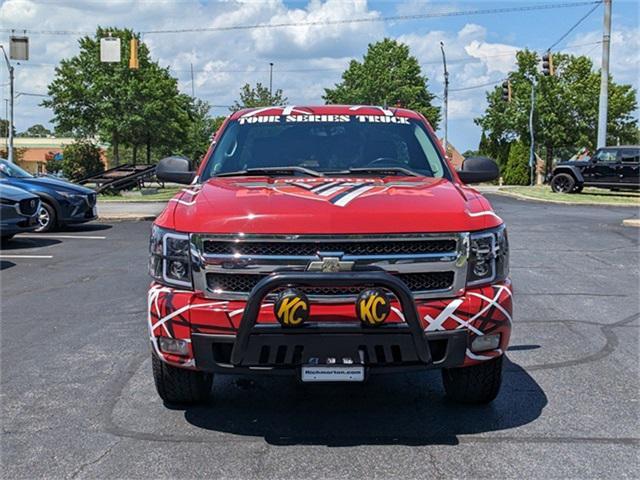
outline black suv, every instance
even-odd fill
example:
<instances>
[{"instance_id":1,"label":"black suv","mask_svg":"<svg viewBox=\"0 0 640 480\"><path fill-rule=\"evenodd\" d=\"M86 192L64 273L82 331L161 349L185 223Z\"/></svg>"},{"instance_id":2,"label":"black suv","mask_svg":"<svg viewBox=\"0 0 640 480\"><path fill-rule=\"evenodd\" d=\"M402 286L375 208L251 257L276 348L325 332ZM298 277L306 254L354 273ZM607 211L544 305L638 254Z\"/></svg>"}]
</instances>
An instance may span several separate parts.
<instances>
[{"instance_id":1,"label":"black suv","mask_svg":"<svg viewBox=\"0 0 640 480\"><path fill-rule=\"evenodd\" d=\"M611 146L598 149L592 157L585 160L559 162L553 171L550 183L552 190L559 193L579 193L585 186L615 189L638 189L640 185L640 146Z\"/></svg>"}]
</instances>

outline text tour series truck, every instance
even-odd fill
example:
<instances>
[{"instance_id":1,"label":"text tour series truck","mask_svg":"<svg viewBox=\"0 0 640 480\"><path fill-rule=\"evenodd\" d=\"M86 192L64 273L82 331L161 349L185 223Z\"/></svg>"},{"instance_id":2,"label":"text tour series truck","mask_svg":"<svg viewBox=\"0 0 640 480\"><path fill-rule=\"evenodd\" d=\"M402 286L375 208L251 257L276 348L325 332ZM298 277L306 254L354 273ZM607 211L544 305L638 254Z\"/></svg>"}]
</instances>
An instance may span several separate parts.
<instances>
[{"instance_id":1,"label":"text tour series truck","mask_svg":"<svg viewBox=\"0 0 640 480\"><path fill-rule=\"evenodd\" d=\"M155 383L159 394L166 403L191 403L206 400L215 374L295 375L302 382L364 382L372 374L441 368L446 395L454 401L480 403L492 401L500 390L503 356L509 344L512 316L512 289L509 277L509 248L505 225L480 193L466 184L493 180L498 174L497 165L486 157L467 158L459 172L452 169L430 125L422 115L406 109L330 105L313 107L283 106L241 110L232 114L221 127L196 173L188 160L171 156L157 164L158 179L187 185L168 204L151 229L149 268L153 281L148 293L148 321Z\"/></svg>"}]
</instances>

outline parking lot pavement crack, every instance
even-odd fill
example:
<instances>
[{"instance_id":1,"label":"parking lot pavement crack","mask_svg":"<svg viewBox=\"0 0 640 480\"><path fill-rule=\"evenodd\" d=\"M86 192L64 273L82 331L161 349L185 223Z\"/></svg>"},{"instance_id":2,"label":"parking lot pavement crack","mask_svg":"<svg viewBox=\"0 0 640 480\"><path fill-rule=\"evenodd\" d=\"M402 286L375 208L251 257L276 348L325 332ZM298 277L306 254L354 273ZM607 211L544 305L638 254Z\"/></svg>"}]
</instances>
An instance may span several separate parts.
<instances>
[{"instance_id":1,"label":"parking lot pavement crack","mask_svg":"<svg viewBox=\"0 0 640 480\"><path fill-rule=\"evenodd\" d=\"M121 440L117 440L117 441L113 443L100 455L95 459L88 462L82 463L76 471L71 474L70 479L74 479L83 473L85 469L102 461L105 457L109 455L118 444L121 443Z\"/></svg>"},{"instance_id":2,"label":"parking lot pavement crack","mask_svg":"<svg viewBox=\"0 0 640 480\"><path fill-rule=\"evenodd\" d=\"M605 338L605 344L601 349L594 353L580 358L559 362L555 362L543 364L537 364L525 367L525 371L529 372L539 370L546 370L576 366L600 360L606 357L614 351L619 344L619 339L614 331L614 328L627 325L640 317L640 313L636 313L611 324L597 324ZM571 322L579 323L579 321L573 321ZM535 321L530 322L535 324Z\"/></svg>"}]
</instances>

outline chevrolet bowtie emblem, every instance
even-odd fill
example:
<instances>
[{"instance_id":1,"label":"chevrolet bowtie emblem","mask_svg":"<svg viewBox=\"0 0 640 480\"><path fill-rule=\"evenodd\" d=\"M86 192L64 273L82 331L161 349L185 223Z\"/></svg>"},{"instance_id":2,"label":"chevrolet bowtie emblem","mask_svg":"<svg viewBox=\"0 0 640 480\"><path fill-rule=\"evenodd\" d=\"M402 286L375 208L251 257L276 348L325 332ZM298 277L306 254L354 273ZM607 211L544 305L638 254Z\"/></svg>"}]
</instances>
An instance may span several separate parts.
<instances>
[{"instance_id":1,"label":"chevrolet bowtie emblem","mask_svg":"<svg viewBox=\"0 0 640 480\"><path fill-rule=\"evenodd\" d=\"M343 261L338 257L324 257L318 261L314 261L310 262L307 268L308 271L317 271L329 273L333 273L343 271L349 271L353 269L354 261Z\"/></svg>"}]
</instances>

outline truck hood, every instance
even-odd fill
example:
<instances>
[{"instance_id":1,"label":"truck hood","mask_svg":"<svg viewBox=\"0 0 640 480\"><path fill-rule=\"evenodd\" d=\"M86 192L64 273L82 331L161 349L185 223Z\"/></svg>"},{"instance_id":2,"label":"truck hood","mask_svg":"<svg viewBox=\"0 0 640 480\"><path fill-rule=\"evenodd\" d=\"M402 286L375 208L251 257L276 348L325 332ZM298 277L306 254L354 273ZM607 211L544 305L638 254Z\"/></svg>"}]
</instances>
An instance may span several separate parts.
<instances>
[{"instance_id":1,"label":"truck hood","mask_svg":"<svg viewBox=\"0 0 640 480\"><path fill-rule=\"evenodd\" d=\"M556 166L574 166L580 168L586 167L589 163L589 161L587 160L570 160L566 161L558 162Z\"/></svg>"},{"instance_id":2,"label":"truck hood","mask_svg":"<svg viewBox=\"0 0 640 480\"><path fill-rule=\"evenodd\" d=\"M499 225L502 221L493 212L487 201L474 189L458 186L447 180L419 177L355 178L275 178L261 177L212 178L204 184L187 188L170 201L166 211L158 218L157 223L183 232L206 233L301 234L351 234L473 231Z\"/></svg>"}]
</instances>

